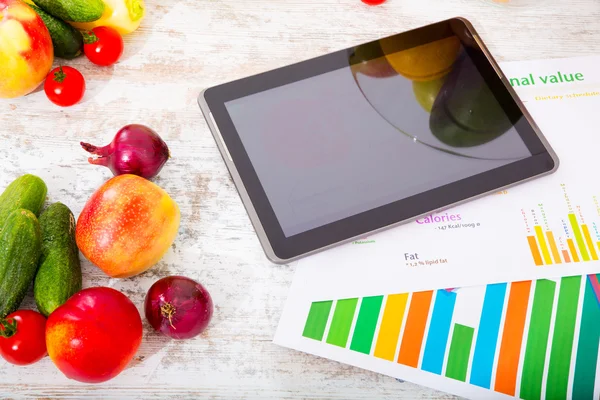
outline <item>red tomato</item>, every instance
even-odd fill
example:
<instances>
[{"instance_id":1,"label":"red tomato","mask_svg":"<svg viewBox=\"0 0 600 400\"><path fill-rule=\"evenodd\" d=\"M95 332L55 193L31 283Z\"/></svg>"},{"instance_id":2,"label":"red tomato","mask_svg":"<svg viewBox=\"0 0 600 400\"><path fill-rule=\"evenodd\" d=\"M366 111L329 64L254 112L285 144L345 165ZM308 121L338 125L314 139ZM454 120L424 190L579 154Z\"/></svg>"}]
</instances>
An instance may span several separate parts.
<instances>
[{"instance_id":1,"label":"red tomato","mask_svg":"<svg viewBox=\"0 0 600 400\"><path fill-rule=\"evenodd\" d=\"M86 87L85 80L82 74L77 70L68 66L61 66L51 71L48 75L44 84L44 89L47 96L50 101L57 105L65 107L71 106L77 103L83 98Z\"/></svg>"},{"instance_id":2,"label":"red tomato","mask_svg":"<svg viewBox=\"0 0 600 400\"><path fill-rule=\"evenodd\" d=\"M79 291L49 316L46 328L46 342L50 358L62 373L71 379L86 383L98 383L107 381L117 376L125 369L136 353L142 341L143 330L141 317L135 305L122 293L114 289L106 287L95 287Z\"/></svg>"},{"instance_id":3,"label":"red tomato","mask_svg":"<svg viewBox=\"0 0 600 400\"><path fill-rule=\"evenodd\" d=\"M46 318L41 314L37 312L29 310L19 310L7 316L7 319L0 319L0 355L8 362L17 365L27 365L35 363L44 357L47 353L46 349L45 334Z\"/></svg>"},{"instance_id":4,"label":"red tomato","mask_svg":"<svg viewBox=\"0 0 600 400\"><path fill-rule=\"evenodd\" d=\"M117 62L122 55L124 46L122 37L115 29L108 27L101 26L92 29L91 31L83 32L84 42L84 53L92 63L102 66L109 66Z\"/></svg>"}]
</instances>

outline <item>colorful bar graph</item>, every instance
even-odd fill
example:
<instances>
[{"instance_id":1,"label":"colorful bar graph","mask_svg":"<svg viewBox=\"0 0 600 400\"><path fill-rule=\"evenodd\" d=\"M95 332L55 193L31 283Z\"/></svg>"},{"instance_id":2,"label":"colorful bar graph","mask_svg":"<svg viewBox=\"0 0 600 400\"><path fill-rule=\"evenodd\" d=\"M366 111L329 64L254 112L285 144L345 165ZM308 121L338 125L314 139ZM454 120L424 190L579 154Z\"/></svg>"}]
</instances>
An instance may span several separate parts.
<instances>
[{"instance_id":1,"label":"colorful bar graph","mask_svg":"<svg viewBox=\"0 0 600 400\"><path fill-rule=\"evenodd\" d=\"M442 289L434 293L430 291L407 294L396 294L316 302L310 306L302 336L343 348L356 356L352 364L360 367L365 355L380 363L388 363L388 368L398 367L398 374L391 375L404 379L407 366L451 379L454 385L471 385L472 398L488 398L483 390L490 390L525 400L560 399L596 399L600 389L597 377L600 360L600 306L594 292L594 284L600 285L599 275L565 277L558 282L543 280L488 285L484 288L467 288L452 292ZM468 326L458 321L478 321L477 326ZM468 296L457 303L457 298L462 295ZM395 359L398 345L400 349L396 364ZM362 364L370 370L372 364Z\"/></svg>"},{"instance_id":2,"label":"colorful bar graph","mask_svg":"<svg viewBox=\"0 0 600 400\"><path fill-rule=\"evenodd\" d=\"M443 290L436 291L436 297L430 323L429 331L427 336L421 369L437 374L441 374L448 341L456 298L456 293Z\"/></svg>"},{"instance_id":3,"label":"colorful bar graph","mask_svg":"<svg viewBox=\"0 0 600 400\"><path fill-rule=\"evenodd\" d=\"M304 337L321 341L323 337L326 327L333 301L324 301L320 302L316 302L312 303L305 326L303 334Z\"/></svg>"},{"instance_id":4,"label":"colorful bar graph","mask_svg":"<svg viewBox=\"0 0 600 400\"><path fill-rule=\"evenodd\" d=\"M552 232L547 230L546 234L548 241L552 254L553 257L556 264L561 264L562 262L559 251L558 250L555 239Z\"/></svg>"},{"instance_id":5,"label":"colorful bar graph","mask_svg":"<svg viewBox=\"0 0 600 400\"><path fill-rule=\"evenodd\" d=\"M508 302L499 356L494 390L512 396L516 394L516 387L520 357L529 301L530 292L532 283L528 281L512 283Z\"/></svg>"},{"instance_id":6,"label":"colorful bar graph","mask_svg":"<svg viewBox=\"0 0 600 400\"><path fill-rule=\"evenodd\" d=\"M397 346L408 299L408 293L403 294L392 294L387 297L386 303L379 332L373 356L391 361L394 361Z\"/></svg>"},{"instance_id":7,"label":"colorful bar graph","mask_svg":"<svg viewBox=\"0 0 600 400\"><path fill-rule=\"evenodd\" d=\"M496 351L506 292L507 284L494 284L487 286L479 328L477 336L470 379L470 383L485 388L490 388L493 367Z\"/></svg>"},{"instance_id":8,"label":"colorful bar graph","mask_svg":"<svg viewBox=\"0 0 600 400\"><path fill-rule=\"evenodd\" d=\"M538 280L536 284L526 348L524 359L520 392L520 398L527 400L541 398L543 375L553 307L553 302L556 284L555 282L547 280Z\"/></svg>"},{"instance_id":9,"label":"colorful bar graph","mask_svg":"<svg viewBox=\"0 0 600 400\"><path fill-rule=\"evenodd\" d=\"M588 280L585 285L584 297L580 328L573 386L573 399L593 399L594 393L594 385L598 360L600 337L600 308L594 293L591 282Z\"/></svg>"},{"instance_id":10,"label":"colorful bar graph","mask_svg":"<svg viewBox=\"0 0 600 400\"><path fill-rule=\"evenodd\" d=\"M528 241L530 248L535 264L535 265L539 266L543 265L541 254L537 245L536 239L535 236L527 236Z\"/></svg>"},{"instance_id":11,"label":"colorful bar graph","mask_svg":"<svg viewBox=\"0 0 600 400\"><path fill-rule=\"evenodd\" d=\"M570 372L573 343L575 334L575 328L582 277L580 276L562 278L560 288L550 358L546 391L546 398L551 399L566 399L568 392L569 370Z\"/></svg>"},{"instance_id":12,"label":"colorful bar graph","mask_svg":"<svg viewBox=\"0 0 600 400\"><path fill-rule=\"evenodd\" d=\"M405 329L398 359L398 363L416 368L418 367L422 344L424 336L433 294L432 290L424 292L417 292L412 294L410 306Z\"/></svg>"},{"instance_id":13,"label":"colorful bar graph","mask_svg":"<svg viewBox=\"0 0 600 400\"><path fill-rule=\"evenodd\" d=\"M580 261L576 248L572 239L570 237L567 241L569 248L570 251L574 262L578 262Z\"/></svg>"},{"instance_id":14,"label":"colorful bar graph","mask_svg":"<svg viewBox=\"0 0 600 400\"><path fill-rule=\"evenodd\" d=\"M589 261L589 254L587 249L577 220L575 214L569 214L568 216L576 241L577 245L579 249L583 260L585 261Z\"/></svg>"},{"instance_id":15,"label":"colorful bar graph","mask_svg":"<svg viewBox=\"0 0 600 400\"><path fill-rule=\"evenodd\" d=\"M467 373L474 332L474 328L459 324L455 324L451 342L446 370L446 376L450 378L465 382Z\"/></svg>"},{"instance_id":16,"label":"colorful bar graph","mask_svg":"<svg viewBox=\"0 0 600 400\"><path fill-rule=\"evenodd\" d=\"M563 256L566 263L570 263L571 261L569 254L567 250L562 250Z\"/></svg>"},{"instance_id":17,"label":"colorful bar graph","mask_svg":"<svg viewBox=\"0 0 600 400\"><path fill-rule=\"evenodd\" d=\"M589 230L587 225L583 224L582 224L581 228L582 228L584 238L587 245L588 246L591 257L594 260L598 260L598 255L594 246Z\"/></svg>"},{"instance_id":18,"label":"colorful bar graph","mask_svg":"<svg viewBox=\"0 0 600 400\"><path fill-rule=\"evenodd\" d=\"M374 336L378 321L381 307L383 300L383 296L375 296L373 297L366 297L362 300L356 323L352 340L349 349L366 354L370 354Z\"/></svg>"},{"instance_id":19,"label":"colorful bar graph","mask_svg":"<svg viewBox=\"0 0 600 400\"><path fill-rule=\"evenodd\" d=\"M551 260L549 249L547 244L541 227L536 225L534 228L536 236L540 246L542 253L543 259L545 264L548 265L552 264L552 258Z\"/></svg>"},{"instance_id":20,"label":"colorful bar graph","mask_svg":"<svg viewBox=\"0 0 600 400\"><path fill-rule=\"evenodd\" d=\"M342 347L346 347L347 341L353 320L358 299L356 298L349 299L344 299L336 301L336 306L327 338L327 343Z\"/></svg>"}]
</instances>

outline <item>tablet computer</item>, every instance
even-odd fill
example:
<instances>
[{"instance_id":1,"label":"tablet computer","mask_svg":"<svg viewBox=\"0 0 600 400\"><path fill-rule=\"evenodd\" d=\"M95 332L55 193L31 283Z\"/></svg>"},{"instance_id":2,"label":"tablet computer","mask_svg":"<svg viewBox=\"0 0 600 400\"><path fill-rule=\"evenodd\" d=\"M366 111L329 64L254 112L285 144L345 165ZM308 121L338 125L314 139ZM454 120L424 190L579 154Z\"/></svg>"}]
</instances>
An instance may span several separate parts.
<instances>
[{"instance_id":1,"label":"tablet computer","mask_svg":"<svg viewBox=\"0 0 600 400\"><path fill-rule=\"evenodd\" d=\"M462 203L553 172L558 166L558 159L470 23L462 18L453 18L259 74L208 88L199 97L199 103L268 258L276 263L283 263Z\"/></svg>"}]
</instances>

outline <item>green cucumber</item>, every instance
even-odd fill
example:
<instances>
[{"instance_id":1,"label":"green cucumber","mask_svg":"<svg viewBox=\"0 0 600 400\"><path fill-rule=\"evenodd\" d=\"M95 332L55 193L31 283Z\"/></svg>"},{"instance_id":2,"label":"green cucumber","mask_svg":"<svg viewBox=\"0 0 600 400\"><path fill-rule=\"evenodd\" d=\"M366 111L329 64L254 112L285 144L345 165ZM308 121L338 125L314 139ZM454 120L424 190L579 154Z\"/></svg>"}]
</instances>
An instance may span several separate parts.
<instances>
[{"instance_id":1,"label":"green cucumber","mask_svg":"<svg viewBox=\"0 0 600 400\"><path fill-rule=\"evenodd\" d=\"M19 209L12 212L5 221L3 230L0 234L0 319L5 317L18 309L35 277L41 253L41 232L39 223L36 217L30 210Z\"/></svg>"},{"instance_id":2,"label":"green cucumber","mask_svg":"<svg viewBox=\"0 0 600 400\"><path fill-rule=\"evenodd\" d=\"M67 22L92 22L100 19L103 14L105 7L103 0L34 0L35 4L48 13Z\"/></svg>"},{"instance_id":3,"label":"green cucumber","mask_svg":"<svg viewBox=\"0 0 600 400\"><path fill-rule=\"evenodd\" d=\"M42 9L33 4L29 4L32 9L41 17L50 34L54 49L54 56L66 59L74 59L82 54L83 44L83 36L77 29L60 19L49 14Z\"/></svg>"},{"instance_id":4,"label":"green cucumber","mask_svg":"<svg viewBox=\"0 0 600 400\"><path fill-rule=\"evenodd\" d=\"M63 304L74 294L82 289L82 276L78 249L75 239L75 232L76 224L74 215L68 207L61 203L54 203L45 209L39 219L42 238L42 254L38 271L34 283L34 295L38 310L46 317Z\"/></svg>"},{"instance_id":5,"label":"green cucumber","mask_svg":"<svg viewBox=\"0 0 600 400\"><path fill-rule=\"evenodd\" d=\"M0 197L0 233L2 229L3 223L14 210L21 209L25 209L30 211L37 216L41 210L46 198L47 190L47 186L41 178L30 174L26 174L13 181L4 191Z\"/></svg>"}]
</instances>

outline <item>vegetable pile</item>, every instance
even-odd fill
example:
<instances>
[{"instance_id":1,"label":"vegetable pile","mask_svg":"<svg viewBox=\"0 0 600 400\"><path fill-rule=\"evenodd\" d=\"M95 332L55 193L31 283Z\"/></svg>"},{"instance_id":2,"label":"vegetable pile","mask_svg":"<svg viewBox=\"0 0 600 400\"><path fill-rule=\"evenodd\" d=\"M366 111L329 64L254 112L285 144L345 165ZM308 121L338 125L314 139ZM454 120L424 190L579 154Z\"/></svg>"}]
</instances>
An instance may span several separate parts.
<instances>
[{"instance_id":1,"label":"vegetable pile","mask_svg":"<svg viewBox=\"0 0 600 400\"><path fill-rule=\"evenodd\" d=\"M145 16L144 0L0 0L0 59L4 60L0 65L0 98L14 98L29 94L44 82L44 91L51 102L62 107L68 107L78 103L83 97L86 88L84 76L74 68L62 65L50 71L55 57L69 61L84 55L94 64L102 67L111 66L118 62L123 53L124 45L122 36L134 32L140 25Z\"/></svg>"},{"instance_id":2,"label":"vegetable pile","mask_svg":"<svg viewBox=\"0 0 600 400\"><path fill-rule=\"evenodd\" d=\"M77 219L66 204L55 202L44 207L48 190L46 183L39 177L29 174L22 175L9 184L0 196L0 355L9 363L22 366L33 364L48 355L56 367L68 378L87 383L101 383L117 377L135 356L143 340L142 317L136 306L125 294L108 287L82 288L83 281L80 254L111 278L133 278L159 263L176 238L180 221L179 207L167 192L149 179L157 175L170 157L168 146L154 130L142 125L128 125L120 130L109 145L100 148L82 142L82 148L100 157L89 162L109 167L114 176L106 181L91 195ZM192 339L207 329L214 311L212 298L203 285L193 279L182 276L166 276L154 283L147 292L144 303L139 305L150 325L156 332L173 339ZM20 309L22 302L32 286L37 311Z\"/></svg>"}]
</instances>

